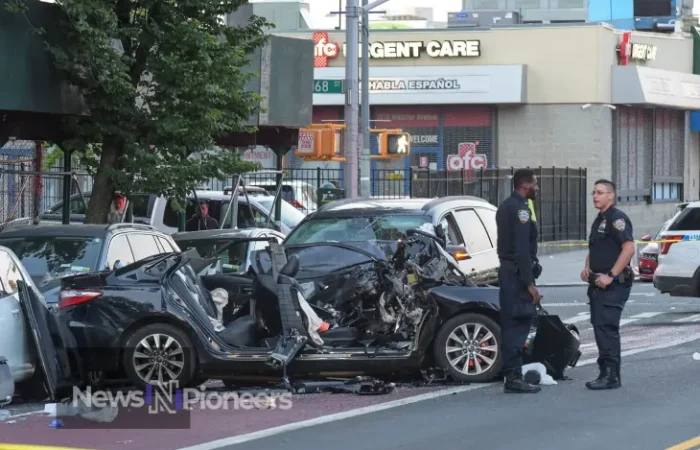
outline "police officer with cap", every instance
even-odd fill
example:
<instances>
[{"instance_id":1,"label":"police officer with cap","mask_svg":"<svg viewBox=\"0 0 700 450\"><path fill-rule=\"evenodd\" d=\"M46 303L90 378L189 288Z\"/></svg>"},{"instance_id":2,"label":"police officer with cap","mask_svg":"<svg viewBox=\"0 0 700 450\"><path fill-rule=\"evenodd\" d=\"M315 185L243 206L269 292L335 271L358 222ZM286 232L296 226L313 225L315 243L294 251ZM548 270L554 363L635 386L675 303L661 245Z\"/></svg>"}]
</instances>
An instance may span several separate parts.
<instances>
[{"instance_id":1,"label":"police officer with cap","mask_svg":"<svg viewBox=\"0 0 700 450\"><path fill-rule=\"evenodd\" d=\"M542 271L536 259L537 247L537 229L532 219L527 200L535 198L538 188L534 171L529 169L520 169L514 173L513 179L514 189L513 194L499 205L496 216L497 228L497 249L500 262L499 275L499 295L502 330L502 351L504 379L504 393L535 393L541 391L539 386L529 384L523 379L522 368L522 354L531 326L536 315L535 305L540 303L541 296L535 286L535 281Z\"/></svg>"},{"instance_id":2,"label":"police officer with cap","mask_svg":"<svg viewBox=\"0 0 700 450\"><path fill-rule=\"evenodd\" d=\"M634 274L630 266L630 262L635 252L632 224L627 215L614 206L616 195L615 184L607 180L597 180L594 185L593 198L594 205L600 212L593 222L589 239L589 252L581 276L582 280L589 283L588 294L590 302L591 321L599 354L598 362L599 374L597 379L585 384L589 389L596 390L620 388L621 384L620 372L621 354L621 347L619 331L621 317L624 306L630 295Z\"/></svg>"}]
</instances>

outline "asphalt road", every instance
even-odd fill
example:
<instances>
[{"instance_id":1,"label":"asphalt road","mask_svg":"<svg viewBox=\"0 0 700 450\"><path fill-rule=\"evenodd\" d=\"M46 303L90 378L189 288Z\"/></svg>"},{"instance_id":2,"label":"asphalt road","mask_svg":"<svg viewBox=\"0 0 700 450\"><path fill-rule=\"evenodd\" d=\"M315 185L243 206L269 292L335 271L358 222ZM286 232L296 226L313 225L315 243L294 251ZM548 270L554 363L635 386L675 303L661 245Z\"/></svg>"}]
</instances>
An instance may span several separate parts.
<instances>
[{"instance_id":1,"label":"asphalt road","mask_svg":"<svg viewBox=\"0 0 700 450\"><path fill-rule=\"evenodd\" d=\"M505 395L499 385L355 417L344 420L221 448L241 450L266 449L304 450L310 447L339 450L370 449L423 450L427 448L494 449L551 449L588 450L594 448L626 448L638 450L661 450L699 435L697 400L700 396L700 384L696 381L700 363L690 357L696 346L686 344L671 349L651 351L626 358L624 387L618 390L597 392L586 390L584 381L595 377L594 364L575 370L574 380L546 387L537 395Z\"/></svg>"}]
</instances>

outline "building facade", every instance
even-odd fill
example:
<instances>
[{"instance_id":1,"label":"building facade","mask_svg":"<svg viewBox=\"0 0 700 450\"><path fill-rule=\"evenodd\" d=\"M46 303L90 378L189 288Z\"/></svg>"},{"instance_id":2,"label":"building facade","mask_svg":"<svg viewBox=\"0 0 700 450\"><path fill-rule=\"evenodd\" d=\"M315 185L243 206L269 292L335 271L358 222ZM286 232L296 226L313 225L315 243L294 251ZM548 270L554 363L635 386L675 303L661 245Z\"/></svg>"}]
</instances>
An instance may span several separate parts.
<instances>
[{"instance_id":1,"label":"building facade","mask_svg":"<svg viewBox=\"0 0 700 450\"><path fill-rule=\"evenodd\" d=\"M562 26L518 26L486 30L453 30L372 31L370 51L370 99L372 128L401 128L412 134L411 156L402 161L372 161L373 168L425 168L456 170L465 164L473 167L584 167L588 169L588 192L597 178L610 178L618 184L620 206L631 216L639 233L654 232L673 213L675 202L699 199L700 146L697 133L689 131L689 111L700 109L700 76L692 74L693 43L690 37L619 31L600 23ZM326 43L316 47L314 80L336 81L344 79L344 32L314 32L276 33ZM313 123L343 122L345 97L343 93L314 93ZM590 201L587 210L589 224L596 213Z\"/></svg>"}]
</instances>

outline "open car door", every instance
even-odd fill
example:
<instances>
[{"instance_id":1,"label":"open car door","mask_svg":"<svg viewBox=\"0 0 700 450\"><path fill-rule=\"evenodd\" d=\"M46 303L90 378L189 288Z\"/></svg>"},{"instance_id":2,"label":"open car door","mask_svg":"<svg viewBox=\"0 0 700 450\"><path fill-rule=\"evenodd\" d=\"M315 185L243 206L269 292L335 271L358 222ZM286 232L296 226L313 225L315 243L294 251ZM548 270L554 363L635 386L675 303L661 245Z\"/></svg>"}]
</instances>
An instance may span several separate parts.
<instances>
[{"instance_id":1,"label":"open car door","mask_svg":"<svg viewBox=\"0 0 700 450\"><path fill-rule=\"evenodd\" d=\"M0 246L0 280L9 286L3 286L4 290L16 291L19 297L19 305L27 327L28 339L17 337L16 342L25 342L29 347L29 354L34 356L36 366L33 378L17 385L23 397L30 396L34 398L47 397L51 400L56 400L59 383L62 378L58 355L51 333L52 316L43 297L16 255L8 248ZM22 393L22 387L36 391L43 388L45 392Z\"/></svg>"}]
</instances>

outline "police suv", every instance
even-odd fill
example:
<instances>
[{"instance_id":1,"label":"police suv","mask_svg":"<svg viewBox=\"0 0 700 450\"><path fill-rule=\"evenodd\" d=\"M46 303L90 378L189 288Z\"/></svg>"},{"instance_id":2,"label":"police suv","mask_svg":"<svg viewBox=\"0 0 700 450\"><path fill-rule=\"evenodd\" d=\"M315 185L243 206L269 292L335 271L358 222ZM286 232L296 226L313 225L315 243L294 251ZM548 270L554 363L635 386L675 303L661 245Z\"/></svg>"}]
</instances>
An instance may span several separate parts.
<instances>
[{"instance_id":1,"label":"police suv","mask_svg":"<svg viewBox=\"0 0 700 450\"><path fill-rule=\"evenodd\" d=\"M656 238L661 241L659 245L659 264L654 274L653 285L662 293L667 293L673 296L683 296L700 297L700 201L690 203L683 211L676 215L671 224Z\"/></svg>"}]
</instances>

